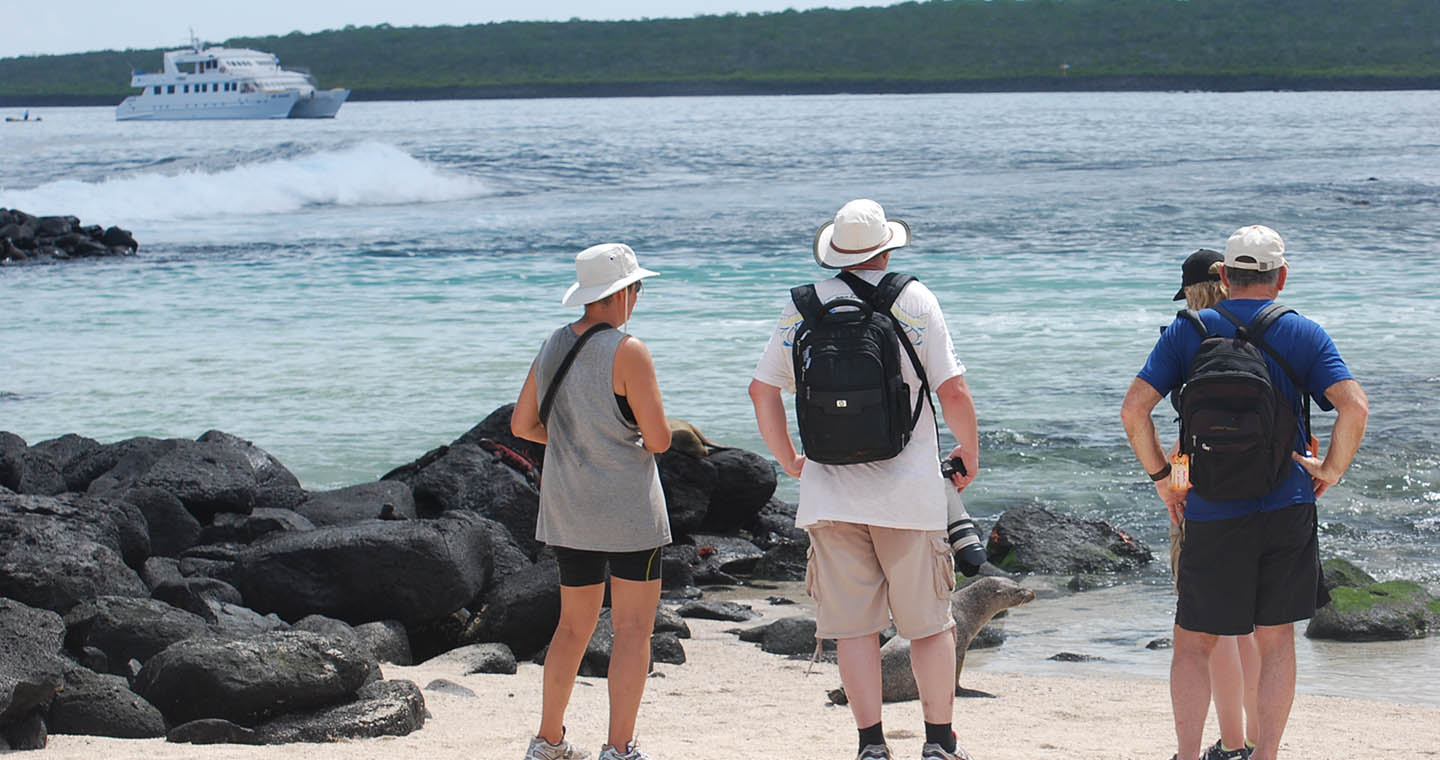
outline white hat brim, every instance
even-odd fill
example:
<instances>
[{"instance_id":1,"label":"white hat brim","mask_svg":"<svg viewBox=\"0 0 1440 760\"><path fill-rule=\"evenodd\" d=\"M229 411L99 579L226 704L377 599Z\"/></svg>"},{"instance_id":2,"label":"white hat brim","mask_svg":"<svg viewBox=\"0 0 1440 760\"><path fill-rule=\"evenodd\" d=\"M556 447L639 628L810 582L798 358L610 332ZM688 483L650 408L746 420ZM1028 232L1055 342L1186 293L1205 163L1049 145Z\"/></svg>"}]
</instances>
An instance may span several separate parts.
<instances>
[{"instance_id":1,"label":"white hat brim","mask_svg":"<svg viewBox=\"0 0 1440 760\"><path fill-rule=\"evenodd\" d=\"M858 265L887 252L908 245L911 240L911 233L907 223L898 219L891 219L885 222L891 238L873 250L857 253L846 253L836 250L832 244L834 221L827 222L817 231L814 242L814 258L821 267L832 269L840 269Z\"/></svg>"},{"instance_id":2,"label":"white hat brim","mask_svg":"<svg viewBox=\"0 0 1440 760\"><path fill-rule=\"evenodd\" d=\"M579 306L598 301L616 292L629 285L646 278L659 275L659 273L642 267L638 267L634 271L614 282L604 285L582 287L578 281L573 283L567 290L562 299L562 305L567 306Z\"/></svg>"}]
</instances>

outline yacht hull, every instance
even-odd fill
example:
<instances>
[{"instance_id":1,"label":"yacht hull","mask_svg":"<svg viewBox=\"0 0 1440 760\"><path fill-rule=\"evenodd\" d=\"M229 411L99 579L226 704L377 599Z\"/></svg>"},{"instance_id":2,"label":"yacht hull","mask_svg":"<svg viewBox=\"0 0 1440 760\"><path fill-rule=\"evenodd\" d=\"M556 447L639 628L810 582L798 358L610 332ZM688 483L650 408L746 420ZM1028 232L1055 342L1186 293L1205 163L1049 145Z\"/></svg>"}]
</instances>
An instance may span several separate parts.
<instances>
[{"instance_id":1,"label":"yacht hull","mask_svg":"<svg viewBox=\"0 0 1440 760\"><path fill-rule=\"evenodd\" d=\"M334 118L336 114L348 97L350 90L346 89L333 89L329 90L315 90L310 96L303 96L298 99L289 114L289 118Z\"/></svg>"},{"instance_id":2,"label":"yacht hull","mask_svg":"<svg viewBox=\"0 0 1440 760\"><path fill-rule=\"evenodd\" d=\"M245 96L176 102L168 102L161 99L144 96L129 96L116 108L116 120L206 120L229 119L287 119L301 95L294 91Z\"/></svg>"}]
</instances>

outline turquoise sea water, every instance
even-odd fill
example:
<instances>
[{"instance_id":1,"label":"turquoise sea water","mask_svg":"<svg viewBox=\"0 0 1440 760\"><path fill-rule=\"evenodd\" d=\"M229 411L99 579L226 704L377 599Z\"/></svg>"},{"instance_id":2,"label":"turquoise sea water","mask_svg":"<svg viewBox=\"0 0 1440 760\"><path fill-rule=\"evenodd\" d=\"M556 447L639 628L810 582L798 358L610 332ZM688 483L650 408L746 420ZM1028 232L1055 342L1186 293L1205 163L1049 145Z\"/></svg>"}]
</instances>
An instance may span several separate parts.
<instances>
[{"instance_id":1,"label":"turquoise sea water","mask_svg":"<svg viewBox=\"0 0 1440 760\"><path fill-rule=\"evenodd\" d=\"M654 353L669 413L698 423L713 439L763 452L744 387L789 287L820 275L808 252L813 230L849 198L872 197L914 228L915 244L894 257L894 267L919 275L940 297L980 405L983 475L966 499L984 525L1011 505L1042 504L1113 523L1148 542L1161 560L1116 591L1127 613L1082 611L1044 599L1024 611L1144 673L1159 674L1110 637L1117 625L1141 638L1166 631L1165 517L1126 446L1117 409L1159 328L1173 316L1181 259L1200 245L1219 249L1236 226L1264 222L1287 237L1293 271L1283 300L1325 325L1373 401L1369 434L1352 471L1321 503L1324 551L1354 560L1380 578L1414 577L1440 592L1440 443L1437 243L1440 239L1440 92L1381 93L1158 93L759 97L347 104L335 121L115 123L111 109L47 109L43 123L0 129L0 206L130 228L143 246L137 259L0 269L0 300L9 319L0 342L0 426L34 442L73 431L107 442L140 434L189 438L216 427L252 440L278 457L312 490L366 481L457 437L494 408L513 399L542 337L575 313L559 305L577 250L608 239L629 242L662 277L648 284L631 328ZM1426 641L1415 654L1398 647L1375 696L1439 703L1440 649ZM1302 687L1336 657L1302 653ZM1316 415L1323 440L1333 415Z\"/></svg>"}]
</instances>

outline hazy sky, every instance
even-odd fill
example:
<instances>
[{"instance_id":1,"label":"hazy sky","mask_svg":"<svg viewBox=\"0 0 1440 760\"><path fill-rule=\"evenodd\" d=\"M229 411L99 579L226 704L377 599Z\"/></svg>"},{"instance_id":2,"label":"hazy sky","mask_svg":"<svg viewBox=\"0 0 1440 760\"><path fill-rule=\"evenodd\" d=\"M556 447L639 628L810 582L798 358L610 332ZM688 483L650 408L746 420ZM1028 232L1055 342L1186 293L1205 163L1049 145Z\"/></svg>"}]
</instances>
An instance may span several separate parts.
<instances>
[{"instance_id":1,"label":"hazy sky","mask_svg":"<svg viewBox=\"0 0 1440 760\"><path fill-rule=\"evenodd\" d=\"M397 26L460 25L510 20L681 18L702 14L796 10L824 7L843 8L892 4L895 0L852 1L794 0L417 0L246 0L242 2L199 0L0 0L0 57L133 48L181 47L187 44L191 27L202 40L214 42L237 36L259 36L388 23Z\"/></svg>"}]
</instances>

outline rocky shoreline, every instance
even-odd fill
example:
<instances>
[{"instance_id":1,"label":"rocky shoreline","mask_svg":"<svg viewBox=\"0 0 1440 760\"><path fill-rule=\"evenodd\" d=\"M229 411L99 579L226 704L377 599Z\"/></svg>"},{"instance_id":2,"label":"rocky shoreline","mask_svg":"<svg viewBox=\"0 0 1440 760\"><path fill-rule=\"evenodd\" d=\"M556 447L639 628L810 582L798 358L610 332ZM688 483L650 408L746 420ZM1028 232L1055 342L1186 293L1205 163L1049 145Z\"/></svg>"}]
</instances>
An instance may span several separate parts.
<instances>
[{"instance_id":1,"label":"rocky shoreline","mask_svg":"<svg viewBox=\"0 0 1440 760\"><path fill-rule=\"evenodd\" d=\"M116 226L83 225L75 216L33 216L17 209L0 209L0 266L24 264L45 264L77 259L135 255L139 246L130 232Z\"/></svg>"},{"instance_id":2,"label":"rocky shoreline","mask_svg":"<svg viewBox=\"0 0 1440 760\"><path fill-rule=\"evenodd\" d=\"M519 660L540 660L559 616L558 574L552 554L533 539L543 447L510 436L508 406L498 409L464 435L371 482L323 492L308 492L279 461L251 443L218 430L190 439L137 438L106 444L74 434L30 445L11 432L0 436L0 749L43 748L50 733L136 738L165 736L172 742L270 744L410 734L426 721L425 693L411 681L382 679L381 662L406 666L439 658L457 661L470 673L515 673ZM684 443L658 457L675 543L664 549L664 598L651 644L654 662L684 664L688 617L743 621L754 615L742 606L705 599L702 588L748 586L803 579L809 538L793 526L794 506L774 498L776 471L760 454L677 436ZM990 616L1028 600L1009 573L1072 575L1078 579L1131 570L1152 560L1149 548L1111 526L1034 506L1006 511L990 533L988 579L956 591L956 600L995 586L1014 594L1007 603L972 612L973 646L998 646L1004 633L977 631ZM1420 637L1440 622L1440 601L1407 594L1403 610L1387 612L1399 588L1328 568L1345 602L1336 617L1362 621L1345 629L1363 639ZM814 621L803 617L735 633L775 654L804 657L814 646ZM580 672L603 678L609 663L610 631L603 616ZM898 664L895 699L913 698Z\"/></svg>"}]
</instances>

